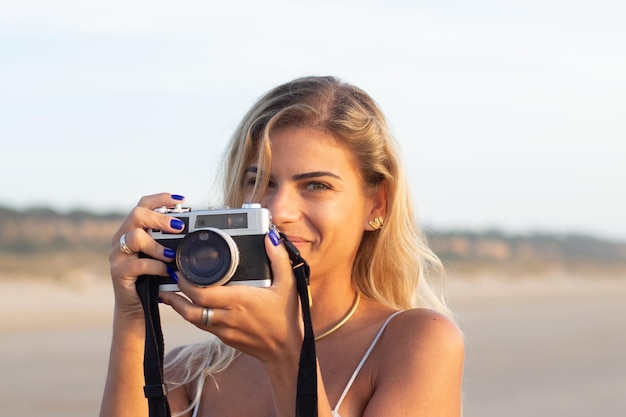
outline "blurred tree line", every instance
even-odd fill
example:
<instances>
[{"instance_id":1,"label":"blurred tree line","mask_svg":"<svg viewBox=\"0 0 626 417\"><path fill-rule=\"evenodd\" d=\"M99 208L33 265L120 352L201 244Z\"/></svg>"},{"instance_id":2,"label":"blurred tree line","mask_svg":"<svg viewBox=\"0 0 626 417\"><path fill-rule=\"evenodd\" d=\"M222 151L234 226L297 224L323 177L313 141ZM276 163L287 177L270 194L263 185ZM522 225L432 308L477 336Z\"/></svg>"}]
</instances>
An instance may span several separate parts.
<instances>
[{"instance_id":1,"label":"blurred tree line","mask_svg":"<svg viewBox=\"0 0 626 417\"><path fill-rule=\"evenodd\" d=\"M124 216L120 214L97 214L82 210L61 213L47 208L33 208L21 211L0 207L0 251L7 253L28 254L78 249L98 251L110 247L111 237L121 222Z\"/></svg>"},{"instance_id":2,"label":"blurred tree line","mask_svg":"<svg viewBox=\"0 0 626 417\"><path fill-rule=\"evenodd\" d=\"M525 234L512 234L496 230L490 230L481 232L457 230L432 230L427 228L426 236L432 248L448 268L456 272L472 274L492 270L508 273L523 273L542 274L556 272L566 273L607 271L612 274L626 272L626 242L614 241L581 234L556 234L544 232L536 232ZM120 213L95 213L83 210L77 210L64 213L46 208L32 208L19 211L0 207L0 274L22 270L40 273L53 269L49 264L55 263L62 267L85 265L91 262L106 263L106 258L111 247L111 238L125 216ZM48 264L48 269L37 267L39 263Z\"/></svg>"}]
</instances>

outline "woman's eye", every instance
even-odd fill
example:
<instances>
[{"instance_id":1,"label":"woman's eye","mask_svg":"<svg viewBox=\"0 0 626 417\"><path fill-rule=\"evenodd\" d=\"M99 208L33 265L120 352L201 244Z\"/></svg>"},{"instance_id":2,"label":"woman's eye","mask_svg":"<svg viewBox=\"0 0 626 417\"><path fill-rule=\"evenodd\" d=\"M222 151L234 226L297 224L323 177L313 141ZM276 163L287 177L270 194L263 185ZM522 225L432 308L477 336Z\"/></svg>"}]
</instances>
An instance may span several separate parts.
<instances>
[{"instance_id":1,"label":"woman's eye","mask_svg":"<svg viewBox=\"0 0 626 417\"><path fill-rule=\"evenodd\" d=\"M306 188L309 190L314 191L321 191L325 190L329 188L326 184L317 182L313 182L315 183L311 183L307 184Z\"/></svg>"},{"instance_id":2,"label":"woman's eye","mask_svg":"<svg viewBox=\"0 0 626 417\"><path fill-rule=\"evenodd\" d=\"M249 177L244 180L244 186L252 188L256 186L257 182L261 180L257 177ZM275 186L275 182L269 181L267 185L269 189L270 188L272 188Z\"/></svg>"}]
</instances>

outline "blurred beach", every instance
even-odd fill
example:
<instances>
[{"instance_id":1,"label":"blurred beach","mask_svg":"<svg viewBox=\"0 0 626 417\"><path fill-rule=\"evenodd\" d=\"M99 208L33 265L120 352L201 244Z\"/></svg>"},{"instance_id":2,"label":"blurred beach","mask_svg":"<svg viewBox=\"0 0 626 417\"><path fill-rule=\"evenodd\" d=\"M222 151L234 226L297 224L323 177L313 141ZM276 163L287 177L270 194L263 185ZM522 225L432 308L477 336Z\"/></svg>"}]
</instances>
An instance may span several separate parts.
<instances>
[{"instance_id":1,"label":"blurred beach","mask_svg":"<svg viewBox=\"0 0 626 417\"><path fill-rule=\"evenodd\" d=\"M451 276L448 288L448 302L456 312L467 341L466 366L464 384L466 417L591 416L622 417L626 409L626 278L553 277L504 279ZM102 278L91 277L59 283L35 281L17 282L2 278L0 287L0 415L28 417L72 417L97 415L106 372L111 330L112 293L108 282ZM164 307L162 314L166 348L198 340L205 336L198 330Z\"/></svg>"}]
</instances>

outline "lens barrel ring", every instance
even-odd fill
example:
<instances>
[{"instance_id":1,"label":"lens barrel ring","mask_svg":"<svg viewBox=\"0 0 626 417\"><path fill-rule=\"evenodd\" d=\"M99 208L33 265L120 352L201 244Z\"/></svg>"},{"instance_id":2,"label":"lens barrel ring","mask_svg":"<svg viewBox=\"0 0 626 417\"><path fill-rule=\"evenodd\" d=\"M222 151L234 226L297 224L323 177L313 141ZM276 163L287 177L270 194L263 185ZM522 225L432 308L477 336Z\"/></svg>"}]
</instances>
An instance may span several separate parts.
<instances>
[{"instance_id":1,"label":"lens barrel ring","mask_svg":"<svg viewBox=\"0 0 626 417\"><path fill-rule=\"evenodd\" d=\"M225 232L216 228L206 228L189 233L181 241L177 249L176 264L179 271L190 282L198 286L205 287L225 284L232 278L239 264L239 250L233 238Z\"/></svg>"}]
</instances>

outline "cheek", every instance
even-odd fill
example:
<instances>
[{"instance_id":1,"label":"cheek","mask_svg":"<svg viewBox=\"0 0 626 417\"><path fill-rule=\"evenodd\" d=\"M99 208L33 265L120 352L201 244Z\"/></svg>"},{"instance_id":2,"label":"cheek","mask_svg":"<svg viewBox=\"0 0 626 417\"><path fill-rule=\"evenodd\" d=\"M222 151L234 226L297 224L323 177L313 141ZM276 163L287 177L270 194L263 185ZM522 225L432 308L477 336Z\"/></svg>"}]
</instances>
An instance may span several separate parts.
<instances>
[{"instance_id":1,"label":"cheek","mask_svg":"<svg viewBox=\"0 0 626 417\"><path fill-rule=\"evenodd\" d=\"M335 207L326 211L315 211L315 221L322 233L327 233L327 237L343 244L347 244L354 241L358 242L362 235L363 230L362 225L362 212L348 207Z\"/></svg>"},{"instance_id":2,"label":"cheek","mask_svg":"<svg viewBox=\"0 0 626 417\"><path fill-rule=\"evenodd\" d=\"M270 212L274 212L274 211L278 212L278 210L274 207L275 201L273 194L272 195L271 190L267 190L263 196L259 199L261 206L270 210Z\"/></svg>"}]
</instances>

